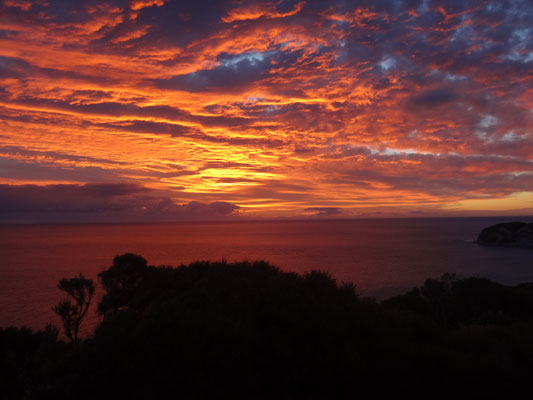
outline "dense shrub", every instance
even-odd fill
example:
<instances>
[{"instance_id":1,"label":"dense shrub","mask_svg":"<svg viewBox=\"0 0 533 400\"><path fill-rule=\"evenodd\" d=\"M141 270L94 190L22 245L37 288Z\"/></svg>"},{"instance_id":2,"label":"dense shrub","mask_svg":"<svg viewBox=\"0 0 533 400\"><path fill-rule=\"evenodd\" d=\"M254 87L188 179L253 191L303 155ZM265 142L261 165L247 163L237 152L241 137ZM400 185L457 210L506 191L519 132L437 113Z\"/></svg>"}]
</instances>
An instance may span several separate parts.
<instances>
[{"instance_id":1,"label":"dense shrub","mask_svg":"<svg viewBox=\"0 0 533 400\"><path fill-rule=\"evenodd\" d=\"M303 275L281 271L265 262L198 262L176 268L149 266L141 256L126 254L115 258L113 265L99 275L105 293L98 308L102 321L92 336L81 342L66 344L57 339L57 330L34 333L26 329L9 328L0 331L3 383L10 398L164 398L169 393L181 398L314 399L357 397L369 393L375 396L408 393L413 397L467 394L476 396L517 393L527 385L533 375L533 285L510 287L479 278L459 279L452 275L426 281L424 286L380 303L358 296L352 284L338 284L329 274L314 271Z\"/></svg>"}]
</instances>

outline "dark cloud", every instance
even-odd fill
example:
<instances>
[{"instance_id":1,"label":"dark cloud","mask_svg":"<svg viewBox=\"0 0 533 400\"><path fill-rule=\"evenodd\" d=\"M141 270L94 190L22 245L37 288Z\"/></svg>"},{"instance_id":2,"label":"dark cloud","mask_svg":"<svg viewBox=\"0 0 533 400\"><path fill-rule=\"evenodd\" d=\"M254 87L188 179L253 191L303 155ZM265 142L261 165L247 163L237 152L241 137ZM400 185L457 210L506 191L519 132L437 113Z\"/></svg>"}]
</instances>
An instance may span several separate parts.
<instances>
[{"instance_id":1,"label":"dark cloud","mask_svg":"<svg viewBox=\"0 0 533 400\"><path fill-rule=\"evenodd\" d=\"M23 60L17 58L2 56L0 56L0 79L13 78L19 78L25 75L27 70L29 69L29 64Z\"/></svg>"},{"instance_id":2,"label":"dark cloud","mask_svg":"<svg viewBox=\"0 0 533 400\"><path fill-rule=\"evenodd\" d=\"M33 79L39 76L44 76L53 79L71 79L94 83L109 84L117 83L117 81L111 77L95 74L93 75L83 74L76 71L67 71L59 69L38 67L29 63L23 59L11 57L0 56L0 80L8 78L27 79Z\"/></svg>"},{"instance_id":3,"label":"dark cloud","mask_svg":"<svg viewBox=\"0 0 533 400\"><path fill-rule=\"evenodd\" d=\"M209 203L194 201L182 204L175 203L171 198L162 196L158 192L136 184L124 183L112 184L86 184L82 185L64 184L39 186L35 185L0 185L0 222L5 223L67 222L102 222L169 221L197 219L213 219L230 217L238 214L240 206L221 201Z\"/></svg>"},{"instance_id":4,"label":"dark cloud","mask_svg":"<svg viewBox=\"0 0 533 400\"><path fill-rule=\"evenodd\" d=\"M121 130L129 132L163 134L167 134L173 137L185 136L196 131L192 128L178 124L163 123L143 120L134 120L130 121L122 121L119 123L103 123L96 125L101 127L116 130Z\"/></svg>"},{"instance_id":5,"label":"dark cloud","mask_svg":"<svg viewBox=\"0 0 533 400\"><path fill-rule=\"evenodd\" d=\"M453 90L447 89L436 89L434 90L428 90L421 93L415 95L410 99L409 104L415 107L431 108L438 107L445 104L456 101L458 99L458 95Z\"/></svg>"},{"instance_id":6,"label":"dark cloud","mask_svg":"<svg viewBox=\"0 0 533 400\"><path fill-rule=\"evenodd\" d=\"M140 185L120 183L122 184L95 184L73 185L48 185L44 186L30 185L0 185L0 206L3 214L31 212L61 212L65 213L80 212L117 211L128 208L130 204L110 201L122 197L122 198L150 191Z\"/></svg>"},{"instance_id":7,"label":"dark cloud","mask_svg":"<svg viewBox=\"0 0 533 400\"><path fill-rule=\"evenodd\" d=\"M47 151L29 150L19 146L0 146L0 159L7 156L14 157L20 156L25 158L40 159L59 160L70 161L74 163L88 162L91 163L101 163L115 165L125 165L125 163L120 161L98 158L87 156L80 156L69 154L60 153L52 151Z\"/></svg>"},{"instance_id":8,"label":"dark cloud","mask_svg":"<svg viewBox=\"0 0 533 400\"><path fill-rule=\"evenodd\" d=\"M323 217L336 216L340 215L343 213L341 209L337 207L312 207L304 209L304 211L314 213L313 216Z\"/></svg>"},{"instance_id":9,"label":"dark cloud","mask_svg":"<svg viewBox=\"0 0 533 400\"><path fill-rule=\"evenodd\" d=\"M48 182L51 181L57 181L59 176L61 181L72 181L83 182L87 181L98 182L113 182L120 179L120 173L129 172L126 168L108 169L101 166L83 166L74 167L67 165L62 165L56 161L64 159L62 155L57 154L57 159L48 159L53 155L49 153L44 157L49 161L42 160L38 152L33 154L27 154L22 161L15 158L6 158L0 157L0 179L10 182L14 180L22 182L29 181L33 182L40 181Z\"/></svg>"}]
</instances>

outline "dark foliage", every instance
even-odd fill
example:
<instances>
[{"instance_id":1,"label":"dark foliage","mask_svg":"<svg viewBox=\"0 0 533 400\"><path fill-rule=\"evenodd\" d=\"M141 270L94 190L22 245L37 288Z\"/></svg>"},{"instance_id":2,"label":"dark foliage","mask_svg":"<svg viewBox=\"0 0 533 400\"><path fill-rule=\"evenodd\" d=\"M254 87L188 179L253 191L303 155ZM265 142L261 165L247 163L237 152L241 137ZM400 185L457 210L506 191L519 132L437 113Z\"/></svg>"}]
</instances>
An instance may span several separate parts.
<instances>
[{"instance_id":1,"label":"dark foliage","mask_svg":"<svg viewBox=\"0 0 533 400\"><path fill-rule=\"evenodd\" d=\"M54 312L60 316L63 324L65 336L74 342L78 342L78 333L81 323L89 308L95 289L93 281L85 278L81 273L78 277L68 279L64 278L59 281L58 288L67 294L67 298L61 301L53 308Z\"/></svg>"},{"instance_id":2,"label":"dark foliage","mask_svg":"<svg viewBox=\"0 0 533 400\"><path fill-rule=\"evenodd\" d=\"M129 253L120 256L116 256L113 261L113 265L106 270L98 274L105 292L104 296L98 306L98 314L105 316L115 315L121 308L130 307L135 300L135 295L143 281L147 270L147 262L143 257Z\"/></svg>"},{"instance_id":3,"label":"dark foliage","mask_svg":"<svg viewBox=\"0 0 533 400\"><path fill-rule=\"evenodd\" d=\"M50 388L51 384L55 384L60 381L60 372L68 373L63 367L68 356L68 346L63 342L58 340L58 329L48 324L44 331L34 332L28 328L0 328L0 378L1 398L8 400L15 399L29 399L38 398Z\"/></svg>"},{"instance_id":4,"label":"dark foliage","mask_svg":"<svg viewBox=\"0 0 533 400\"><path fill-rule=\"evenodd\" d=\"M482 278L469 278L458 280L454 274L445 274L440 280L428 279L422 287L412 289L409 293L386 300L382 303L389 308L408 310L435 322L443 327L456 328L466 325L477 324L493 324L506 326L518 320L528 320L533 318L533 286L526 284L510 287Z\"/></svg>"},{"instance_id":5,"label":"dark foliage","mask_svg":"<svg viewBox=\"0 0 533 400\"><path fill-rule=\"evenodd\" d=\"M283 272L265 262L248 263L198 262L176 268L148 266L142 257L126 254L115 258L110 268L99 274L105 292L98 309L103 318L93 335L78 344L66 344L57 340L57 331L33 332L11 328L1 331L2 378L10 398L98 399L107 398L155 399L171 397L191 399L217 398L248 399L318 399L409 394L413 398L458 395L478 397L497 395L511 397L526 388L533 377L533 284L510 287L479 278L459 279L450 274L426 281L424 286L380 303L359 297L353 285L339 285L328 274L316 271L303 275Z\"/></svg>"}]
</instances>

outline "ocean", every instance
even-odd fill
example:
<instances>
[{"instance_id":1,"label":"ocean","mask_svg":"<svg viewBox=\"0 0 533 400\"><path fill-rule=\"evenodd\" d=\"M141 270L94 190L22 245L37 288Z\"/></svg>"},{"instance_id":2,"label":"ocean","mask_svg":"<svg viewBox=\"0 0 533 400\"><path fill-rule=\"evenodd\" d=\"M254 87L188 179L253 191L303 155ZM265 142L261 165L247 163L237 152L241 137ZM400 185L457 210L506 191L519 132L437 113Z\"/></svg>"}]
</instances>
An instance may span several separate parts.
<instances>
[{"instance_id":1,"label":"ocean","mask_svg":"<svg viewBox=\"0 0 533 400\"><path fill-rule=\"evenodd\" d=\"M150 265L178 265L197 260L266 260L284 270L302 273L312 270L327 271L340 282L353 282L361 295L374 297L378 300L404 292L414 286L422 285L427 278L437 278L448 272L456 273L460 277L479 276L507 284L533 281L533 249L483 247L473 243L481 229L499 222L512 220L533 221L533 217L522 218L375 219L371 220L242 221L236 222L78 225L22 225L0 226L0 253L2 262L0 268L0 327L25 325L35 329L43 328L48 321L60 327L60 320L51 309L62 296L56 285L61 277L73 277L81 273L95 280L97 273L111 265L114 256L128 252L144 256ZM87 333L98 321L93 307L83 329Z\"/></svg>"}]
</instances>

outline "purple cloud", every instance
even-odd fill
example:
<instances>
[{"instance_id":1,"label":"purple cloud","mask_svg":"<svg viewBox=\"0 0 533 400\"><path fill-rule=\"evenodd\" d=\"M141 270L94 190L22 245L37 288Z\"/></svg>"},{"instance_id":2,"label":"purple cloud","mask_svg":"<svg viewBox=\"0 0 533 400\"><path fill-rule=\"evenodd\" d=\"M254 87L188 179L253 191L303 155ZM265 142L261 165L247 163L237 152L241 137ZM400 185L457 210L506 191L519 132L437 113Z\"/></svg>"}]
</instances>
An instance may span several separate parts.
<instances>
[{"instance_id":1,"label":"purple cloud","mask_svg":"<svg viewBox=\"0 0 533 400\"><path fill-rule=\"evenodd\" d=\"M156 191L139 185L127 183L118 183L114 184L87 184L81 185L67 184L39 186L35 185L0 185L0 223L74 222L121 222L152 221L167 221L227 218L238 215L240 207L226 202L219 202L205 203L194 201L182 204L175 203L171 198L162 196Z\"/></svg>"}]
</instances>

